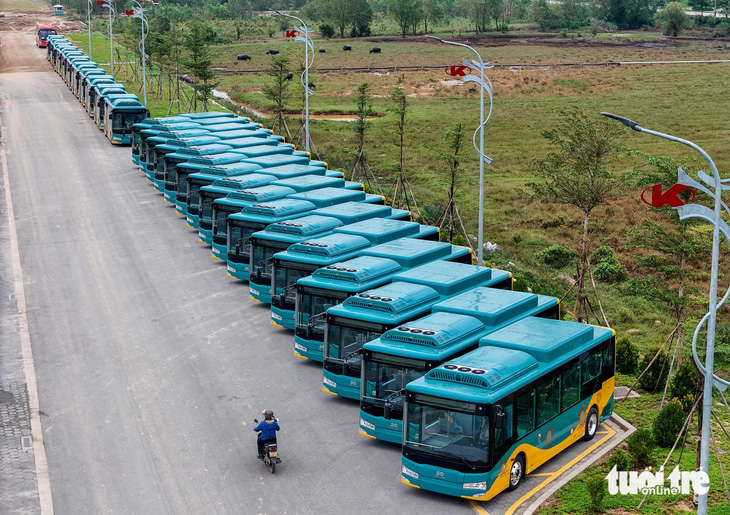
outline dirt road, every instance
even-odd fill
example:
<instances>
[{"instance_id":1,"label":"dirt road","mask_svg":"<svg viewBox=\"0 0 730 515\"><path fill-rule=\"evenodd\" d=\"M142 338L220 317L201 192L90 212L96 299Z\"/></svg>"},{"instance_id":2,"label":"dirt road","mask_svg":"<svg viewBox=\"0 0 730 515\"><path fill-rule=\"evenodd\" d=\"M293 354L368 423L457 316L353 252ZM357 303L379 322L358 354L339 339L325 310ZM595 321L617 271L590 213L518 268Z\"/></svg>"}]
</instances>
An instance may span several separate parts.
<instances>
[{"instance_id":1,"label":"dirt road","mask_svg":"<svg viewBox=\"0 0 730 515\"><path fill-rule=\"evenodd\" d=\"M34 36L32 31L26 31L22 32L0 32L0 73L35 72L46 72L51 70L50 66L45 56L46 54L45 49L37 47L34 40Z\"/></svg>"}]
</instances>

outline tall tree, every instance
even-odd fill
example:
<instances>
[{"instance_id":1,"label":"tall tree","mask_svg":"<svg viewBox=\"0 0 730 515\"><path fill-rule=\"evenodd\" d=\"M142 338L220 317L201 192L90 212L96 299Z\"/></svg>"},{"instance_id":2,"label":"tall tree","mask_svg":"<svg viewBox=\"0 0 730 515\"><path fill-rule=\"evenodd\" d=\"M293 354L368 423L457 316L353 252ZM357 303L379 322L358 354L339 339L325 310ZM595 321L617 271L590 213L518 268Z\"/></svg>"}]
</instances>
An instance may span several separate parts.
<instances>
[{"instance_id":1,"label":"tall tree","mask_svg":"<svg viewBox=\"0 0 730 515\"><path fill-rule=\"evenodd\" d=\"M577 109L561 112L562 120L558 126L542 133L555 150L549 153L546 158L536 161L536 174L543 181L529 184L538 198L543 201L573 206L583 213L583 221L576 281L577 293L573 316L578 321L587 321L586 308L587 298L585 279L589 269L590 215L595 208L618 195L624 188L622 181L610 168L622 150L621 142L624 132L623 128L604 120L595 121Z\"/></svg>"},{"instance_id":2,"label":"tall tree","mask_svg":"<svg viewBox=\"0 0 730 515\"><path fill-rule=\"evenodd\" d=\"M357 120L351 125L358 138L358 149L356 159L352 167L351 180L360 182L367 185L370 191L375 191L374 184L378 191L382 196L382 190L367 161L364 149L364 142L365 132L371 127L372 123L367 119L374 114L372 107L372 95L369 82L364 82L357 87L356 92Z\"/></svg>"},{"instance_id":3,"label":"tall tree","mask_svg":"<svg viewBox=\"0 0 730 515\"><path fill-rule=\"evenodd\" d=\"M401 208L405 205L410 211L412 202L418 217L420 217L420 212L405 172L403 161L404 138L405 132L405 121L408 108L407 98L402 88L398 87L392 87L390 99L393 104L386 109L397 116L397 133L400 139L399 150L399 163L395 178L391 190L392 206Z\"/></svg>"},{"instance_id":4,"label":"tall tree","mask_svg":"<svg viewBox=\"0 0 730 515\"><path fill-rule=\"evenodd\" d=\"M400 28L402 37L405 37L409 29L412 28L414 16L417 16L420 21L420 16L417 12L420 6L420 0L388 0L388 12L393 18Z\"/></svg>"},{"instance_id":5,"label":"tall tree","mask_svg":"<svg viewBox=\"0 0 730 515\"><path fill-rule=\"evenodd\" d=\"M442 0L423 0L422 15L424 26L424 33L428 35L428 29L429 23L434 23L440 20L444 17L444 9Z\"/></svg>"},{"instance_id":6,"label":"tall tree","mask_svg":"<svg viewBox=\"0 0 730 515\"><path fill-rule=\"evenodd\" d=\"M212 95L212 90L217 86L218 82L214 80L217 76L210 68L213 62L208 45L212 35L212 29L206 24L194 18L188 25L188 32L184 35L183 44L188 52L187 58L181 63L190 69L191 73L195 76L195 83L193 87L196 93L195 100L195 110L197 110L197 97L200 96L203 106L203 110L208 110L208 103Z\"/></svg>"},{"instance_id":7,"label":"tall tree","mask_svg":"<svg viewBox=\"0 0 730 515\"><path fill-rule=\"evenodd\" d=\"M351 25L355 28L368 26L372 20L372 10L367 0L319 0L317 8L323 18L331 22L340 33L340 37L344 37L346 28Z\"/></svg>"}]
</instances>

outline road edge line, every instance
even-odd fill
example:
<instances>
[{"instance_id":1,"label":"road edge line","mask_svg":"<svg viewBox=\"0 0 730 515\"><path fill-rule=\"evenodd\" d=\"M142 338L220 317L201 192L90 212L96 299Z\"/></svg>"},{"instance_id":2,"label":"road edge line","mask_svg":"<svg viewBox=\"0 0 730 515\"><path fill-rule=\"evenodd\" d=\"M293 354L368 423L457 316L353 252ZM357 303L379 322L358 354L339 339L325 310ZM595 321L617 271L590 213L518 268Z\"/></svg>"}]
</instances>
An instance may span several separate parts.
<instances>
[{"instance_id":1,"label":"road edge line","mask_svg":"<svg viewBox=\"0 0 730 515\"><path fill-rule=\"evenodd\" d=\"M0 119L0 169L3 175L10 244L10 258L13 269L14 292L18 314L19 336L21 344L23 363L23 369L26 381L34 459L39 502L42 515L53 515L53 506L48 465L45 449L40 411L35 369L32 352L31 340L28 325L23 275L19 252L18 240L11 194L3 127Z\"/></svg>"}]
</instances>

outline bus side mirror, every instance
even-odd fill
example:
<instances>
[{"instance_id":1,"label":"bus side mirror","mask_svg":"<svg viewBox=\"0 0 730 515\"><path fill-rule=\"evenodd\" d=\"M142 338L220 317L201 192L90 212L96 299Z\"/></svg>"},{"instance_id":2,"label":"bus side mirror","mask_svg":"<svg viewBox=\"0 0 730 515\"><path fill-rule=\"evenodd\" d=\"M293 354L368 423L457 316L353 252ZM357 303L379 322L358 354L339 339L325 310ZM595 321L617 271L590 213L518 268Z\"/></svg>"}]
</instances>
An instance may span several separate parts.
<instances>
[{"instance_id":1,"label":"bus side mirror","mask_svg":"<svg viewBox=\"0 0 730 515\"><path fill-rule=\"evenodd\" d=\"M384 418L389 421L392 417L392 406L389 401L384 404Z\"/></svg>"},{"instance_id":2,"label":"bus side mirror","mask_svg":"<svg viewBox=\"0 0 730 515\"><path fill-rule=\"evenodd\" d=\"M503 411L501 411L496 414L495 421L495 429L499 429L497 430L503 429L506 415Z\"/></svg>"}]
</instances>

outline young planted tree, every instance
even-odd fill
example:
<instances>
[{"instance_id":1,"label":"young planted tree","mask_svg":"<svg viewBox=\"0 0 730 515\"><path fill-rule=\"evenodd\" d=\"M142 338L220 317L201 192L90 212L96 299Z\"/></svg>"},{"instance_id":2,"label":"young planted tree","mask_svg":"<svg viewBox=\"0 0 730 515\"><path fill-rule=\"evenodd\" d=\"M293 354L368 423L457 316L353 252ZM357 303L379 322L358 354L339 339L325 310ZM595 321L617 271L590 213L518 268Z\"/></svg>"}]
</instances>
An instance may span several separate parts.
<instances>
[{"instance_id":1,"label":"young planted tree","mask_svg":"<svg viewBox=\"0 0 730 515\"><path fill-rule=\"evenodd\" d=\"M278 55L272 55L270 70L266 73L273 78L270 83L265 84L262 88L264 96L274 104L274 109L275 116L271 128L275 133L285 135L289 142L293 139L285 120L284 113L286 109L286 105L292 94L288 89L292 81L286 79L289 67L289 58Z\"/></svg>"},{"instance_id":2,"label":"young planted tree","mask_svg":"<svg viewBox=\"0 0 730 515\"><path fill-rule=\"evenodd\" d=\"M392 206L401 208L405 205L410 211L412 202L418 217L420 217L420 212L408 180L405 174L403 162L404 135L405 133L405 119L408 108L407 98L402 88L398 87L392 87L390 98L393 104L386 109L397 116L397 133L400 139L399 150L399 163L395 178L391 190Z\"/></svg>"},{"instance_id":3,"label":"young planted tree","mask_svg":"<svg viewBox=\"0 0 730 515\"><path fill-rule=\"evenodd\" d=\"M463 171L460 167L460 160L459 153L466 137L462 124L458 122L453 126L446 130L445 140L447 141L449 151L436 150L435 157L446 162L449 170L449 199L444 209L437 220L437 225L441 230L447 224L448 241L453 242L456 233L460 231L465 241L471 247L471 243L456 205L456 194L458 187L458 180ZM473 247L471 252L474 253Z\"/></svg>"},{"instance_id":4,"label":"young planted tree","mask_svg":"<svg viewBox=\"0 0 730 515\"><path fill-rule=\"evenodd\" d=\"M208 103L212 95L213 90L219 82L214 80L217 75L210 70L213 60L210 54L208 47L209 40L211 39L212 31L208 25L196 19L195 19L188 24L188 30L183 37L183 46L188 51L188 55L186 59L182 61L183 65L190 69L191 73L195 76L195 83L193 87L195 91L194 110L197 111L197 97L199 96L202 102L204 111L208 111Z\"/></svg>"},{"instance_id":5,"label":"young planted tree","mask_svg":"<svg viewBox=\"0 0 730 515\"><path fill-rule=\"evenodd\" d=\"M573 312L574 319L582 322L587 320L586 308L588 300L585 282L589 269L590 215L596 207L617 196L624 188L622 181L610 168L622 150L621 141L624 132L623 128L603 120L596 121L575 108L569 112L561 111L562 121L556 128L541 133L555 149L546 158L536 161L537 175L543 181L529 184L540 201L569 205L579 209L583 215L583 223L576 277L577 294Z\"/></svg>"},{"instance_id":6,"label":"young planted tree","mask_svg":"<svg viewBox=\"0 0 730 515\"><path fill-rule=\"evenodd\" d=\"M377 191L382 195L382 190L367 161L364 150L364 139L365 133L372 124L368 119L374 112L372 108L372 95L370 91L370 85L367 81L356 87L356 102L358 119L351 125L358 138L358 149L356 158L351 171L351 180L360 182L367 185L370 191Z\"/></svg>"}]
</instances>

